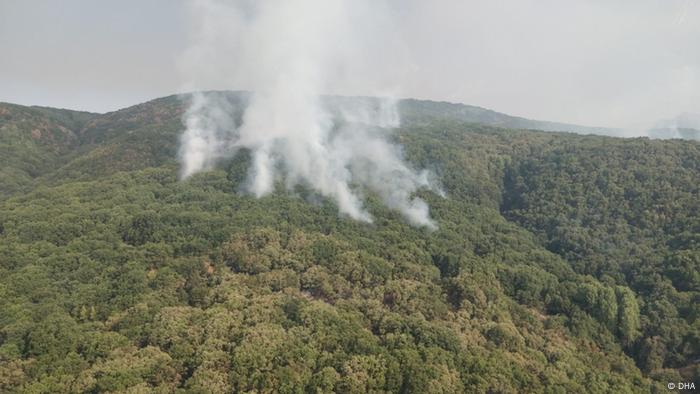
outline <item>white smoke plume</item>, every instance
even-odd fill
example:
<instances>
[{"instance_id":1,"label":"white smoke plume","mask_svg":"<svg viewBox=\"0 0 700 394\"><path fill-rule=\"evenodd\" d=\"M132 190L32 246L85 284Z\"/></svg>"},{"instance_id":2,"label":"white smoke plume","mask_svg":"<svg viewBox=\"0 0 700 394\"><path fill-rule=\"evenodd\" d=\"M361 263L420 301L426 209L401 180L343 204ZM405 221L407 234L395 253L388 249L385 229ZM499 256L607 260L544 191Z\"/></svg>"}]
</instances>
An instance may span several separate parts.
<instances>
[{"instance_id":1,"label":"white smoke plume","mask_svg":"<svg viewBox=\"0 0 700 394\"><path fill-rule=\"evenodd\" d=\"M183 61L194 86L224 84L253 91L248 101L237 108L218 94L195 94L184 120L187 128L182 138L181 154L183 178L212 167L219 159L230 156L243 147L251 151L252 159L247 188L249 192L259 197L271 193L277 180L284 179L289 189L298 184L308 185L321 194L335 199L341 212L355 219L369 222L373 219L363 206L359 191L365 188L378 194L388 207L400 211L411 224L435 228L426 203L413 195L420 187L432 188L426 172L416 172L403 162L400 148L388 141L390 129L400 125L395 101L387 99L355 99L320 96L340 81L351 85L355 76L372 75L372 70L362 64L361 59L377 51L401 51L400 40L372 41L373 33L382 31L382 37L392 36L383 30L391 29L391 15L367 0L299 0L223 2L209 0L198 2L193 9L195 38ZM236 110L243 111L240 121L236 121Z\"/></svg>"}]
</instances>

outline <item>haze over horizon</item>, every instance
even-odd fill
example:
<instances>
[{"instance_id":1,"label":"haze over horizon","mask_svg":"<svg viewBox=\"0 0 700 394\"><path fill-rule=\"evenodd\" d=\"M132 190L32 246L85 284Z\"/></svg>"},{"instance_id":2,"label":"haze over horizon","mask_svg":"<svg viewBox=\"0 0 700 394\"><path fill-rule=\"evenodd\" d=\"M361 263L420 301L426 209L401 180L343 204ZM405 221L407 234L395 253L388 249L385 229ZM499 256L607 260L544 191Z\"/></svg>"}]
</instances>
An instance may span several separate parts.
<instances>
[{"instance_id":1,"label":"haze over horizon","mask_svg":"<svg viewBox=\"0 0 700 394\"><path fill-rule=\"evenodd\" d=\"M427 2L392 0L373 5L375 13L392 22L371 32L374 44L357 52L362 65L348 64L353 78L340 78L326 87L327 93L346 95L383 95L455 102L475 105L522 117L587 125L627 128L645 127L681 113L700 113L700 22L700 4L694 1L591 1L574 5L551 1L503 1L487 3L448 1ZM198 75L196 62L208 57L187 57L202 31L196 10L211 1L154 1L146 3L133 1L105 4L74 0L64 2L0 0L0 101L105 112L186 90L215 89L247 89L243 82L223 79L226 70ZM361 18L348 24L361 33L369 24Z\"/></svg>"}]
</instances>

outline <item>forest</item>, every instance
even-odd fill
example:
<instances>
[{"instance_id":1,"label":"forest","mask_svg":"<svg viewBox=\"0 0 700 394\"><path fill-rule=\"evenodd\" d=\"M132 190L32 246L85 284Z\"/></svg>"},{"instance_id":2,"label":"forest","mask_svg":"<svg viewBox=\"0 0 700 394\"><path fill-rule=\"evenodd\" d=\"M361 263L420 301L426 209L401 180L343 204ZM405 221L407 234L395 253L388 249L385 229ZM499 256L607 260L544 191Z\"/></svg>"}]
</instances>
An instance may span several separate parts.
<instances>
[{"instance_id":1,"label":"forest","mask_svg":"<svg viewBox=\"0 0 700 394\"><path fill-rule=\"evenodd\" d=\"M186 180L179 180L177 153L186 102L173 95L104 115L0 103L0 393L122 392L137 393L367 393L525 393L648 393L667 392L667 382L700 382L700 141L631 139L496 127L478 123L467 116L440 116L455 107L413 100L402 105L404 123L391 134L413 167L431 170L446 194L419 190L438 226L436 231L412 226L369 191L364 192L366 206L375 219L370 225L339 215L337 205L302 186L289 191L281 182L272 195L257 199L240 191L251 158L244 152Z\"/></svg>"}]
</instances>

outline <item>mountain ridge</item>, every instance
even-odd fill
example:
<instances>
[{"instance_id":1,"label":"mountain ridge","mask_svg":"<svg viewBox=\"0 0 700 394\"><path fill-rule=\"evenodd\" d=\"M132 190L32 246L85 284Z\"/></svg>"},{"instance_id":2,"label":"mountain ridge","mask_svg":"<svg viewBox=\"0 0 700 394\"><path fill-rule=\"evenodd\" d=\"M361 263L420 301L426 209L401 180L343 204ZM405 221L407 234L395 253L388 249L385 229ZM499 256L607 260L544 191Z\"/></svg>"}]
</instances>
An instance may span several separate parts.
<instances>
[{"instance_id":1,"label":"mountain ridge","mask_svg":"<svg viewBox=\"0 0 700 394\"><path fill-rule=\"evenodd\" d=\"M482 124L496 127L540 130L545 131L587 133L595 134L612 135L620 131L616 129L604 127L575 125L570 123L535 120L523 117L515 116L474 105L435 100L407 98L382 98L367 96L355 96L323 95L322 98L339 101L368 100L382 99L396 103L402 116L410 121L419 118L433 117L446 118L465 122ZM247 99L251 92L247 91L240 91L222 90L173 94L146 101L142 103L103 113L93 113L77 110L56 108L43 106L29 106L27 108L44 109L102 116L130 111L142 106L147 106L154 102L162 102L177 99L187 102L192 95L200 93L235 96L241 99ZM22 105L0 102L0 105L7 104L18 106Z\"/></svg>"}]
</instances>

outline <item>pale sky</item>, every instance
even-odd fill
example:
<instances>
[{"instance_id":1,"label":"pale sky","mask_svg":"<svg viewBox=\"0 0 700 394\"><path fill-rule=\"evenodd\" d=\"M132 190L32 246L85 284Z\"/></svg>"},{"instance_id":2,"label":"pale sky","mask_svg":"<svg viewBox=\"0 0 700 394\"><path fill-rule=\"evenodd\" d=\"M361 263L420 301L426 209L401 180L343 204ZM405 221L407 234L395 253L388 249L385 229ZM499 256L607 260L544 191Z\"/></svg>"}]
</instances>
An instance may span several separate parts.
<instances>
[{"instance_id":1,"label":"pale sky","mask_svg":"<svg viewBox=\"0 0 700 394\"><path fill-rule=\"evenodd\" d=\"M376 94L384 88L383 80L392 80L392 95L460 102L529 118L611 127L635 127L686 112L700 112L700 0L599 0L577 1L547 0L470 1L454 0L377 0L378 13L392 19L391 28L373 30L377 43L390 42L393 48L367 51L366 67L374 71L329 88L331 94ZM202 27L194 11L198 1L150 0L95 1L83 0L0 0L0 101L105 112L192 88L238 89L226 78L195 76L189 49ZM358 34L366 34L362 21L356 22ZM218 70L225 70L228 64L218 64Z\"/></svg>"}]
</instances>

